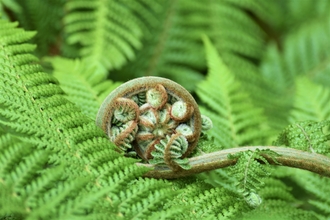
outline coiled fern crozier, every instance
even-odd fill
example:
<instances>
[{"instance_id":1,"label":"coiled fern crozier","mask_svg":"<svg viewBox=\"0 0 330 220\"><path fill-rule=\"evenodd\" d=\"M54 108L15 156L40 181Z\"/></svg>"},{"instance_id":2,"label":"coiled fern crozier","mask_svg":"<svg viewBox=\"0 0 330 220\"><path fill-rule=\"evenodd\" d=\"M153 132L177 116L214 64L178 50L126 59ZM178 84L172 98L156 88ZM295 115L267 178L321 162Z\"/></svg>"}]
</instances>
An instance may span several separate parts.
<instances>
[{"instance_id":1,"label":"coiled fern crozier","mask_svg":"<svg viewBox=\"0 0 330 220\"><path fill-rule=\"evenodd\" d=\"M48 0L0 0L0 219L264 219L328 219L330 215L330 146L329 142L330 108L329 102L330 89L330 4L328 0L280 1L248 0L171 0L167 1L153 0ZM104 109L102 104L111 92L124 87L126 81L140 77L137 81L143 83L147 75L164 80L151 87L138 88L134 85L116 101L116 108ZM135 131L123 135L125 120L120 120L126 111L121 100L128 100L139 115L134 115ZM110 139L96 123L98 112L117 117L111 123L120 129L111 129ZM196 100L193 107L172 89L179 84ZM122 145L119 137L129 137L129 145ZM158 93L162 95L161 104L152 102ZM167 126L165 134L159 125L161 121ZM143 146L146 151L141 153L136 146ZM203 127L214 127L206 132ZM192 142L194 149L188 149Z\"/></svg>"}]
</instances>

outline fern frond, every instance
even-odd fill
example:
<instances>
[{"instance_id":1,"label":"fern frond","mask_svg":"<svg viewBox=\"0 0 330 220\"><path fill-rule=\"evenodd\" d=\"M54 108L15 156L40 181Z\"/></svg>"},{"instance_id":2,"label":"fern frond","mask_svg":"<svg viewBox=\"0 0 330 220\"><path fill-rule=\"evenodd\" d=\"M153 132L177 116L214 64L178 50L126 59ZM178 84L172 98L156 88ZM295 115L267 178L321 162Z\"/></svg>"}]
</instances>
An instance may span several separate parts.
<instances>
[{"instance_id":1,"label":"fern frond","mask_svg":"<svg viewBox=\"0 0 330 220\"><path fill-rule=\"evenodd\" d=\"M12 11L16 13L20 13L22 12L22 8L21 7L16 1L8 0L1 0L0 3L0 18L4 18L5 20L9 20L9 16L6 13L6 9L10 9Z\"/></svg>"},{"instance_id":2,"label":"fern frond","mask_svg":"<svg viewBox=\"0 0 330 220\"><path fill-rule=\"evenodd\" d=\"M22 159L8 159L13 167L9 169L4 178L14 178L17 183L17 190L29 198L25 199L31 203L24 203L24 210L32 210L25 215L32 219L69 219L81 217L91 218L96 216L101 218L106 216L116 218L119 206L112 206L112 200L135 179L146 172L146 168L136 166L136 160L126 158L119 154L117 148L108 140L100 129L96 127L94 121L84 116L75 105L63 98L63 92L55 78L43 72L41 67L34 62L38 59L31 55L33 47L24 43L34 34L15 27L17 25L0 20L0 45L2 49L0 55L0 109L0 123L7 131L14 135L25 144L33 147L34 153L27 157L26 162ZM137 206L143 201L145 207L159 204L159 200L148 199L148 194L136 201ZM162 181L162 187L154 191L154 196L159 194L159 198L164 198L165 190L170 185ZM126 214L134 216L139 209L125 209ZM59 170L48 166L65 165L65 169ZM12 161L24 161L16 169ZM24 197L19 199L17 204L21 204L20 201L25 201ZM14 156L15 152L11 152L10 157ZM3 210L9 210L5 206ZM44 155L39 160L40 155ZM10 187L14 187L13 182ZM19 214L23 210L18 210Z\"/></svg>"},{"instance_id":3,"label":"fern frond","mask_svg":"<svg viewBox=\"0 0 330 220\"><path fill-rule=\"evenodd\" d=\"M306 77L296 79L296 93L295 97L292 111L290 112L290 116L289 121L292 123L296 121L305 121L303 120L317 121L330 120L330 106L327 104L330 99L330 90L322 85L316 84L307 79Z\"/></svg>"},{"instance_id":4,"label":"fern frond","mask_svg":"<svg viewBox=\"0 0 330 220\"><path fill-rule=\"evenodd\" d=\"M264 7L261 11L261 7L267 5L260 3L263 1L246 1L227 0L219 2L215 1L210 4L210 10L211 16L219 19L219 21L210 24L211 28L212 28L209 35L211 39L218 51L221 51L221 55L223 56L227 53L231 53L240 54L246 57L259 59L263 52L262 48L264 43L265 34L261 29L244 10L250 10L258 14L262 14L259 12L267 13L266 11L270 9L270 7ZM235 30L230 32L225 31L229 28ZM240 44L235 43L240 41Z\"/></svg>"},{"instance_id":5,"label":"fern frond","mask_svg":"<svg viewBox=\"0 0 330 220\"><path fill-rule=\"evenodd\" d=\"M241 82L240 87L241 91L248 92L254 104L258 104L264 97L268 97L272 92L267 88L263 87L264 83L260 75L258 67L258 63L265 53L264 48L269 37L267 31L263 28L268 25L273 25L274 18L280 10L278 4L272 1L250 0L226 0L222 1L212 1L209 12L205 13L210 15L202 17L208 17L215 22L207 23L208 29L203 33L210 37L220 55L222 60L230 71L235 76L235 80ZM260 97L261 93L263 97Z\"/></svg>"},{"instance_id":6,"label":"fern frond","mask_svg":"<svg viewBox=\"0 0 330 220\"><path fill-rule=\"evenodd\" d=\"M330 29L329 28L330 18L328 14L318 17L297 29L293 29L286 37L283 43L283 51L280 50L273 44L269 46L266 57L261 66L261 72L265 80L265 87L273 89L273 95L269 96L260 103L265 109L266 114L269 116L272 127L279 129L283 128L288 122L288 116L286 113L292 108L294 97L295 81L297 77L304 76L319 84L323 84L326 88L330 81L328 68L330 55L328 50L329 46Z\"/></svg>"},{"instance_id":7,"label":"fern frond","mask_svg":"<svg viewBox=\"0 0 330 220\"><path fill-rule=\"evenodd\" d=\"M264 203L267 200L273 200L275 199L295 203L297 202L297 198L296 200L291 193L291 189L278 178L274 177L276 173L280 172L274 168L272 168L276 171L272 173L273 175L269 176L269 170L265 169L266 170L261 171L261 175L256 178L258 178L257 182L258 194ZM245 183L238 179L243 177L243 172L245 176L245 172L237 170L237 167L230 168L224 169L220 169L210 172L197 175L206 182L210 184L214 187L220 187L225 189L230 192L234 195L242 196L242 188L239 188L241 183ZM246 165L245 168L248 168L247 161L242 160L244 161L240 163ZM246 173L248 179L249 177L249 172L255 173L251 170Z\"/></svg>"},{"instance_id":8,"label":"fern frond","mask_svg":"<svg viewBox=\"0 0 330 220\"><path fill-rule=\"evenodd\" d=\"M329 66L330 3L326 0L282 1L247 0L173 0L169 1L137 0L47 0L0 0L0 38L0 219L239 219L327 219L330 215L328 180L312 174L283 168L268 176L268 167L261 151L249 151L235 156L236 167L207 172L202 175L168 181L143 178L149 165L141 166L136 159L124 157L95 124L95 114L102 100L117 84L106 79L110 69L112 81L124 81L139 76L156 75L173 79L189 89L203 106L201 110L213 119L214 128L201 136L195 154L199 155L219 149L248 145L269 145L269 136L277 133L290 123L289 127L281 133L277 143L307 151L320 152L329 155L329 88L330 83ZM54 66L46 73L33 53L37 54L43 62L45 56L61 54L75 59L47 58ZM163 165L163 146L159 146L155 162ZM207 35L213 44L205 40L207 59L206 63L201 35ZM16 20L22 28L37 32L27 32L17 28L18 23L7 22ZM205 76L207 65L210 70L204 81ZM180 156L176 148L172 153ZM312 165L313 170L317 172L317 166ZM35 42L37 46L26 42Z\"/></svg>"},{"instance_id":9,"label":"fern frond","mask_svg":"<svg viewBox=\"0 0 330 220\"><path fill-rule=\"evenodd\" d=\"M242 212L249 211L250 209L243 200L239 199L232 193L228 191L223 188L219 187L214 188L209 185L199 181L189 180L185 180L181 187L180 184L175 184L180 188L177 195L170 204L172 206L179 206L186 210L177 216L178 219L196 219L200 218L205 219L234 219L241 216Z\"/></svg>"},{"instance_id":10,"label":"fern frond","mask_svg":"<svg viewBox=\"0 0 330 220\"><path fill-rule=\"evenodd\" d=\"M130 78L151 75L158 75L169 78L181 84L190 91L194 90L196 85L203 77L199 72L204 71L205 65L203 47L200 39L203 34L207 34L211 39L223 57L225 62L235 74L239 76L239 79L245 79L251 81L257 81L257 69L255 65L252 65L237 54L255 59L259 59L263 53L263 49L265 35L261 29L244 10L248 7L242 6L242 8L234 7L231 2L213 0L205 2L197 1L184 0L179 2L174 1L164 4L162 13L159 13L158 25L155 27L151 27L152 31L149 35L147 34L143 42L144 47L137 54L137 59L115 73L114 79L126 80ZM238 67L244 65L244 73ZM250 7L252 12L254 7Z\"/></svg>"},{"instance_id":11,"label":"fern frond","mask_svg":"<svg viewBox=\"0 0 330 220\"><path fill-rule=\"evenodd\" d=\"M114 83L111 81L105 79L105 75L96 72L95 69L90 69L89 65L83 60L72 60L59 57L53 58L47 60L51 62L54 69L53 74L59 81L63 90L66 94L66 98L77 105L83 112L85 114L91 118L95 119L99 107L107 95L121 83Z\"/></svg>"},{"instance_id":12,"label":"fern frond","mask_svg":"<svg viewBox=\"0 0 330 220\"><path fill-rule=\"evenodd\" d=\"M150 218L150 213L155 211L162 210L164 204L167 199L172 197L177 193L169 187L164 188L160 188L164 186L164 181L160 180L160 181L153 179L140 179L137 181L132 183L129 188L119 194L114 203L119 203L119 212L123 214L126 219L145 219ZM168 217L172 216L168 212Z\"/></svg>"},{"instance_id":13,"label":"fern frond","mask_svg":"<svg viewBox=\"0 0 330 220\"><path fill-rule=\"evenodd\" d=\"M166 1L158 12L155 24L148 27L150 31L146 32L143 41L143 48L137 52L136 60L126 65L114 74L112 78L123 80L135 77L154 75L169 78L179 83L189 90L192 90L197 82L202 79L202 75L198 72L203 68L204 64L203 55L195 51L203 52L200 42L200 36L202 32L199 24L197 27L193 25L200 11L196 13L193 7L194 4L202 4L190 1Z\"/></svg>"},{"instance_id":14,"label":"fern frond","mask_svg":"<svg viewBox=\"0 0 330 220\"><path fill-rule=\"evenodd\" d=\"M279 146L283 145L286 146L303 150L305 151L314 152L325 154L330 152L330 147L328 142L330 138L330 134L324 134L325 127L327 131L329 131L330 121L315 122L313 121L304 121L300 122L295 122L294 124L290 125L280 134L278 138L274 143L274 145Z\"/></svg>"},{"instance_id":15,"label":"fern frond","mask_svg":"<svg viewBox=\"0 0 330 220\"><path fill-rule=\"evenodd\" d=\"M21 158L29 153L29 146L23 148L18 142L13 140L9 134L4 134L1 128L0 129L0 177L1 181L0 186L1 184L0 191L0 215L1 217L10 215L14 216L18 216L22 217L26 215L26 210L24 209L23 202L19 197L13 195L14 190L13 189L11 182L7 180L6 175L20 162Z\"/></svg>"},{"instance_id":16,"label":"fern frond","mask_svg":"<svg viewBox=\"0 0 330 220\"><path fill-rule=\"evenodd\" d=\"M43 56L49 54L58 54L60 49L59 48L60 40L61 21L64 14L63 5L64 7L64 0L52 0L48 1L36 0L27 1L21 0L15 0L11 2L16 4L21 9L19 13L14 13L13 15L25 30L33 30L37 31L36 37L31 41L38 45L36 52L38 56Z\"/></svg>"},{"instance_id":17,"label":"fern frond","mask_svg":"<svg viewBox=\"0 0 330 220\"><path fill-rule=\"evenodd\" d=\"M206 106L206 108L201 108L203 113L211 118L214 126L208 133L215 137L215 141L223 147L228 148L243 145L253 144L253 141L262 140L261 131L255 128L259 127L262 130L263 119L262 114L262 110L254 107L251 102L249 96L244 91L240 90L240 83L236 81L234 76L222 61L216 50L206 38L205 40L205 44L209 71L207 79L198 85L197 94ZM264 135L267 132L262 132Z\"/></svg>"},{"instance_id":18,"label":"fern frond","mask_svg":"<svg viewBox=\"0 0 330 220\"><path fill-rule=\"evenodd\" d=\"M191 168L189 164L189 162L187 158L181 159L182 155L187 151L188 147L188 143L185 137L180 135L180 136L173 135L171 136L167 135L165 139L161 140L158 144L155 145L155 150L150 154L154 157L148 162L151 164L163 165L174 166L173 169L177 168L177 166L187 170Z\"/></svg>"},{"instance_id":19,"label":"fern frond","mask_svg":"<svg viewBox=\"0 0 330 220\"><path fill-rule=\"evenodd\" d=\"M312 0L307 0L298 5L298 2L293 1L289 1L283 2L284 4L282 5L283 9L289 12L287 17L285 18L279 19L284 27L285 30L289 30L294 26L300 26L310 22L311 20L320 18L321 17L325 16L328 14L328 10L330 7L329 1L325 0L321 0L316 2Z\"/></svg>"},{"instance_id":20,"label":"fern frond","mask_svg":"<svg viewBox=\"0 0 330 220\"><path fill-rule=\"evenodd\" d=\"M312 205L318 211L316 212L325 217L323 218L325 219L330 216L330 197L328 187L330 183L330 182L329 178L323 178L319 176L309 172L305 172L300 170L296 170L291 176L292 179L304 190L311 196L307 197L308 201L307 201L309 205Z\"/></svg>"},{"instance_id":21,"label":"fern frond","mask_svg":"<svg viewBox=\"0 0 330 220\"><path fill-rule=\"evenodd\" d=\"M54 165L48 163L48 155L45 151L37 150L31 145L22 143L8 134L0 135L1 168L0 172L1 180L1 184L5 191L0 191L1 202L0 200L1 212L1 217L9 214L18 217L23 215L26 219L50 218L53 216L65 214L73 216L83 205L79 199L76 201L75 206L71 206L66 200L71 197L76 197L86 185L86 178L78 178L74 180L70 180L64 176L64 166L59 166L51 168L46 168ZM60 211L61 207L66 209ZM19 208L16 204L20 204Z\"/></svg>"},{"instance_id":22,"label":"fern frond","mask_svg":"<svg viewBox=\"0 0 330 220\"><path fill-rule=\"evenodd\" d=\"M262 180L264 183L264 187L263 187L258 191L259 195L263 198L263 201L272 200L280 200L288 202L290 202L293 204L298 202L298 201L291 193L292 189L282 181L272 175L272 176L267 177ZM278 172L278 170L274 169L273 173Z\"/></svg>"},{"instance_id":23,"label":"fern frond","mask_svg":"<svg viewBox=\"0 0 330 220\"><path fill-rule=\"evenodd\" d=\"M307 211L302 209L296 208L289 203L285 201L277 200L267 200L269 201L265 201L263 205L256 209L248 213L244 214L244 217L240 219L249 220L260 219L281 220L289 220L293 219L298 220L303 220L307 219L316 220L322 219L323 218L319 218L317 214L312 211Z\"/></svg>"},{"instance_id":24,"label":"fern frond","mask_svg":"<svg viewBox=\"0 0 330 220\"><path fill-rule=\"evenodd\" d=\"M234 5L239 8L243 8L248 11L252 13L253 13L253 15L265 22L274 22L272 18L274 16L276 16L276 7L282 6L280 5L282 4L277 4L273 2L266 2L262 0L252 0L254 1L246 0L222 0L225 2L230 5ZM250 33L248 34L252 34L254 33Z\"/></svg>"},{"instance_id":25,"label":"fern frond","mask_svg":"<svg viewBox=\"0 0 330 220\"><path fill-rule=\"evenodd\" d=\"M248 204L253 207L257 207L261 204L262 200L258 194L258 190L264 185L263 179L270 175L268 166L264 166L260 164L261 162L269 165L267 160L262 156L263 151L257 150L255 151L248 151L233 155L229 156L232 158L237 158L238 160L236 164L232 167L231 171L231 175L234 175L237 180L237 190L245 199ZM273 153L269 151L268 153Z\"/></svg>"},{"instance_id":26,"label":"fern frond","mask_svg":"<svg viewBox=\"0 0 330 220\"><path fill-rule=\"evenodd\" d=\"M191 216L194 218L199 218L203 216L220 218L232 218L240 215L242 211L246 211L249 209L244 205L243 201L237 200L233 200L232 195L225 190L220 188L212 188L209 190L205 191L197 196L193 199L190 199L190 204L195 206L193 209L193 213Z\"/></svg>"},{"instance_id":27,"label":"fern frond","mask_svg":"<svg viewBox=\"0 0 330 220\"><path fill-rule=\"evenodd\" d=\"M66 3L68 13L65 17L65 31L68 36L67 40L69 44L81 44L82 46L80 53L83 58L88 60L90 67L103 71L120 67L128 61L126 60L132 60L135 56L134 49L141 47L142 28L141 23L156 19L155 9L159 3L154 1L149 1L146 3L143 1L135 1L130 4L114 0L108 1L89 1L71 0ZM147 10L149 13L144 14Z\"/></svg>"}]
</instances>

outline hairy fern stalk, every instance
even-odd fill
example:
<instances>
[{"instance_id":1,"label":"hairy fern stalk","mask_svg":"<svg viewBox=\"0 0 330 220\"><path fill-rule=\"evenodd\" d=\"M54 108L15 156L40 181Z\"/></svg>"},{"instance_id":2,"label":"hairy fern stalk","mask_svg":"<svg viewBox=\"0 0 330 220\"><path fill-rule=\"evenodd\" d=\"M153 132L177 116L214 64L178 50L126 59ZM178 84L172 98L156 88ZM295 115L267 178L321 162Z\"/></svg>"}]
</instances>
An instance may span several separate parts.
<instances>
[{"instance_id":1,"label":"hairy fern stalk","mask_svg":"<svg viewBox=\"0 0 330 220\"><path fill-rule=\"evenodd\" d=\"M326 0L282 1L247 0L172 0L168 1L154 0L66 0L0 0L0 219L328 219L330 215L329 172L330 158L330 49L330 2ZM200 136L197 146L185 162L186 171L172 169L163 164L151 165L136 156L127 157L94 123L99 108L107 95L124 82L142 76L158 76L170 79L182 85L194 96L202 113L212 119L213 128ZM157 155L162 162L159 151Z\"/></svg>"}]
</instances>

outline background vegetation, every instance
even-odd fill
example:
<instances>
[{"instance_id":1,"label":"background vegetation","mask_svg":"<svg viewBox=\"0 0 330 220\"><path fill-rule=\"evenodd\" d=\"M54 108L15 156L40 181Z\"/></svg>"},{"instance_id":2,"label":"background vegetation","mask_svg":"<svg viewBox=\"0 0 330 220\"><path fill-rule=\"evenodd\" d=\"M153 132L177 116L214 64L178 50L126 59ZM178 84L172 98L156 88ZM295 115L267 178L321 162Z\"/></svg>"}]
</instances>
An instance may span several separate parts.
<instances>
[{"instance_id":1,"label":"background vegetation","mask_svg":"<svg viewBox=\"0 0 330 220\"><path fill-rule=\"evenodd\" d=\"M252 152L247 152L236 166L176 180L159 180L141 177L148 169L134 165L139 159L124 157L94 123L98 109L105 97L115 88L123 82L136 77L154 75L172 79L185 87L196 97L202 112L213 120L214 128L202 137L195 155L233 147L252 145L266 146L276 144L329 155L328 130L330 114L330 0L279 0L275 1L255 0L78 0L0 0L0 219L272 219L328 219L330 215L330 179L310 172L286 168L271 168L256 162L252 164L245 162L258 157ZM313 139L309 141L308 131Z\"/></svg>"}]
</instances>

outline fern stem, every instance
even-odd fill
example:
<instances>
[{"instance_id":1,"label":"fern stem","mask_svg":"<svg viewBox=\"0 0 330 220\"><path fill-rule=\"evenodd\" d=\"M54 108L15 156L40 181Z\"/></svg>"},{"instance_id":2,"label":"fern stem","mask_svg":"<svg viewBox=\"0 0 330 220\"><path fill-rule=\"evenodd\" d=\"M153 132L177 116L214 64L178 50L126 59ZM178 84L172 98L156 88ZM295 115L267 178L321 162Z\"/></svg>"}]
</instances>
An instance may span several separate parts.
<instances>
[{"instance_id":1,"label":"fern stem","mask_svg":"<svg viewBox=\"0 0 330 220\"><path fill-rule=\"evenodd\" d=\"M260 150L264 150L268 149L279 154L276 156L263 154L263 157L271 164L303 169L325 176L330 177L330 158L320 154L303 151L291 148L268 146L248 146L242 147L228 149L206 154L188 159L191 169L187 170L172 171L171 169L165 166L154 166L156 165L138 163L138 165L151 168L153 169L145 174L146 177L171 179L178 178L213 170L230 166L236 163L237 159L229 159L229 155L249 150L254 151L258 149Z\"/></svg>"}]
</instances>

